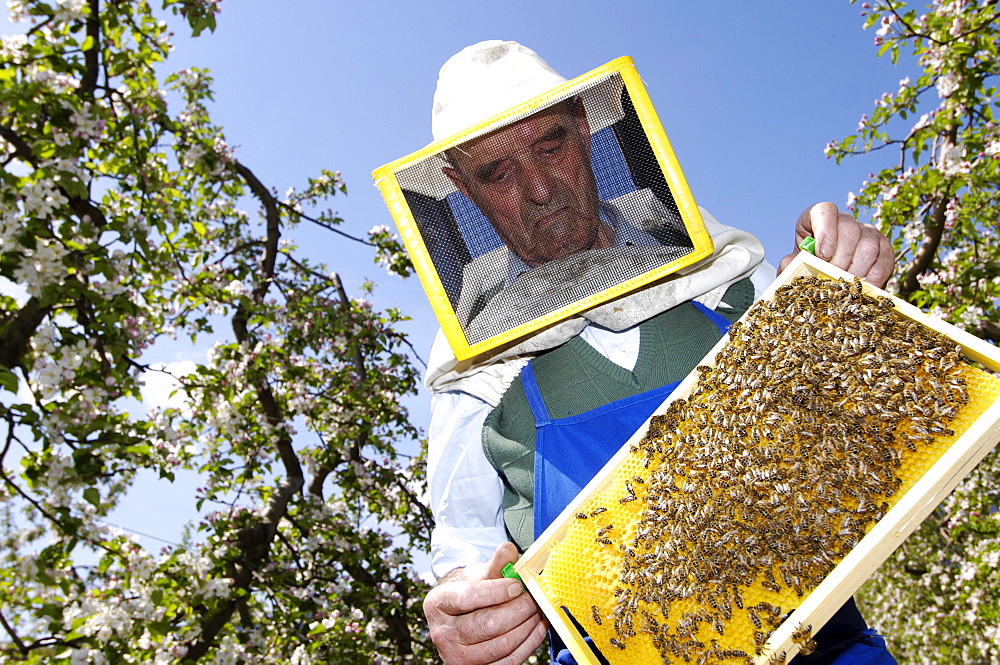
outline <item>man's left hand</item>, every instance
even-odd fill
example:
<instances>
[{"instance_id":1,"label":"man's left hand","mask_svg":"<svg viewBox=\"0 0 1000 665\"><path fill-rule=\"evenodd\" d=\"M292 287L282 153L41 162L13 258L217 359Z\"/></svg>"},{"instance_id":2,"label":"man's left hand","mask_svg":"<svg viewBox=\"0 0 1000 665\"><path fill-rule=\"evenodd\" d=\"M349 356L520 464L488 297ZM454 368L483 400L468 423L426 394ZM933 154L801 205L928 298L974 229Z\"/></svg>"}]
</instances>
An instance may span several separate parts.
<instances>
[{"instance_id":1,"label":"man's left hand","mask_svg":"<svg viewBox=\"0 0 1000 665\"><path fill-rule=\"evenodd\" d=\"M801 214L796 225L795 234L796 248L807 237L812 236L816 241L816 255L832 264L882 289L891 277L894 266L894 254L889 240L874 226L860 223L847 213L839 211L835 204L826 202L813 205ZM796 251L784 257L780 262L779 271L783 270L800 250Z\"/></svg>"}]
</instances>

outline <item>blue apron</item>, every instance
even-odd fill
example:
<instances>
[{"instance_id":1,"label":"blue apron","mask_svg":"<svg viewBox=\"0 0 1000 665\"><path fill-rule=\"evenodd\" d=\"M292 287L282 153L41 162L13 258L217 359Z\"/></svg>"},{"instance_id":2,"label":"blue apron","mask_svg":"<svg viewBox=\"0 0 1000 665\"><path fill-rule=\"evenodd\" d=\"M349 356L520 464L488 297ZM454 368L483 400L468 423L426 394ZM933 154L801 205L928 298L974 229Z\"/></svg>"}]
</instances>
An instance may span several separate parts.
<instances>
[{"instance_id":1,"label":"blue apron","mask_svg":"<svg viewBox=\"0 0 1000 665\"><path fill-rule=\"evenodd\" d=\"M681 382L676 382L616 401L574 416L552 419L540 393L530 361L521 374L523 389L535 421L536 433L534 468L534 538L538 537ZM815 635L821 649L807 658L800 656L791 661L797 665L895 665L895 661L886 649L883 639L867 627L852 599ZM575 661L554 631L549 630L553 661L565 665L575 665ZM731 324L725 317L699 303L691 301L725 335Z\"/></svg>"}]
</instances>

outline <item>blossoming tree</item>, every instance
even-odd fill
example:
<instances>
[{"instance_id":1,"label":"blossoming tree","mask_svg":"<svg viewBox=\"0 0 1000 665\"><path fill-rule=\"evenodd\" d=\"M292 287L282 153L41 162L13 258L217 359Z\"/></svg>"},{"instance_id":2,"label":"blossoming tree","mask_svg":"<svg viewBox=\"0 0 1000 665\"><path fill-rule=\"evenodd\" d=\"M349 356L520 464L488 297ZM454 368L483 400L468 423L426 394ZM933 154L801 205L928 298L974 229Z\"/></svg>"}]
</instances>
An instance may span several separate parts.
<instances>
[{"instance_id":1,"label":"blossoming tree","mask_svg":"<svg viewBox=\"0 0 1000 665\"><path fill-rule=\"evenodd\" d=\"M838 160L856 154L884 150L893 162L866 180L852 204L892 238L899 270L890 285L901 297L994 343L1000 343L1000 133L995 116L998 103L996 83L1000 68L1000 15L996 0L937 0L919 11L898 0L881 0L863 4L867 27L875 27L879 55L889 54L894 62L912 52L920 73L916 80L904 77L897 91L883 94L852 136L829 145L826 152ZM901 663L1000 663L1000 462L995 451L922 526L865 589L869 619L884 631Z\"/></svg>"},{"instance_id":2,"label":"blossoming tree","mask_svg":"<svg viewBox=\"0 0 1000 665\"><path fill-rule=\"evenodd\" d=\"M377 312L361 297L349 297L336 273L303 257L281 235L297 224L317 224L368 246L388 267L404 274L409 269L395 238L382 228L360 239L345 235L322 202L345 188L336 174L324 171L299 192L279 197L234 156L206 111L212 83L205 72L193 69L159 78L169 51L168 11L196 34L215 27L218 0L165 0L160 11L141 0L10 0L11 19L25 26L24 34L4 37L0 51L0 408L0 661L37 663L316 663L424 662L433 656L418 607L424 591L410 563L410 552L425 548L430 516L420 501L422 453L399 397L414 391L415 377L395 311ZM170 480L183 469L197 470L204 480L197 499L207 514L178 545L153 554L104 521L143 471ZM183 407L149 409L138 401L143 381L163 369L152 361L157 343L174 336L215 344L196 371L174 378ZM239 209L248 202L260 206L259 219Z\"/></svg>"}]
</instances>

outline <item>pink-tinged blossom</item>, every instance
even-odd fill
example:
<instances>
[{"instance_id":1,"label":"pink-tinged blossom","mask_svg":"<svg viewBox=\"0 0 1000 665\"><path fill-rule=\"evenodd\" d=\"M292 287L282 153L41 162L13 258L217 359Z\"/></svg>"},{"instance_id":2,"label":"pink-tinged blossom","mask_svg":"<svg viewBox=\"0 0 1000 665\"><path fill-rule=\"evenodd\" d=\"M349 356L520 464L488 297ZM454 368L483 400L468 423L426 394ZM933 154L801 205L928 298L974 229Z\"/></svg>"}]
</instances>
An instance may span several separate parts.
<instances>
[{"instance_id":1,"label":"pink-tinged blossom","mask_svg":"<svg viewBox=\"0 0 1000 665\"><path fill-rule=\"evenodd\" d=\"M105 121L97 117L93 112L93 105L87 101L77 110L72 113L70 117L70 121L74 126L73 135L87 140L99 139L105 127Z\"/></svg>"},{"instance_id":2,"label":"pink-tinged blossom","mask_svg":"<svg viewBox=\"0 0 1000 665\"><path fill-rule=\"evenodd\" d=\"M889 32L892 25L896 22L896 18L894 14L887 14L882 17L880 23L880 27L875 33L880 37L885 37Z\"/></svg>"}]
</instances>

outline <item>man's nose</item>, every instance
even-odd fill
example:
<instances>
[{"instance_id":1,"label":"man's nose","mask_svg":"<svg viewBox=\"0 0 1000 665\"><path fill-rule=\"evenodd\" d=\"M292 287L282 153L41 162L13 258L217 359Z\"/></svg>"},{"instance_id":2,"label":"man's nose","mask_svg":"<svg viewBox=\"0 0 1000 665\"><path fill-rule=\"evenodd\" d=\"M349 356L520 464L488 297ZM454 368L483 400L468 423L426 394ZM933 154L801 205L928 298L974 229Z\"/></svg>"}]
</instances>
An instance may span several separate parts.
<instances>
[{"instance_id":1,"label":"man's nose","mask_svg":"<svg viewBox=\"0 0 1000 665\"><path fill-rule=\"evenodd\" d=\"M533 160L528 160L522 171L522 186L527 200L539 205L544 205L550 202L555 189L554 182L544 165L540 165Z\"/></svg>"}]
</instances>

